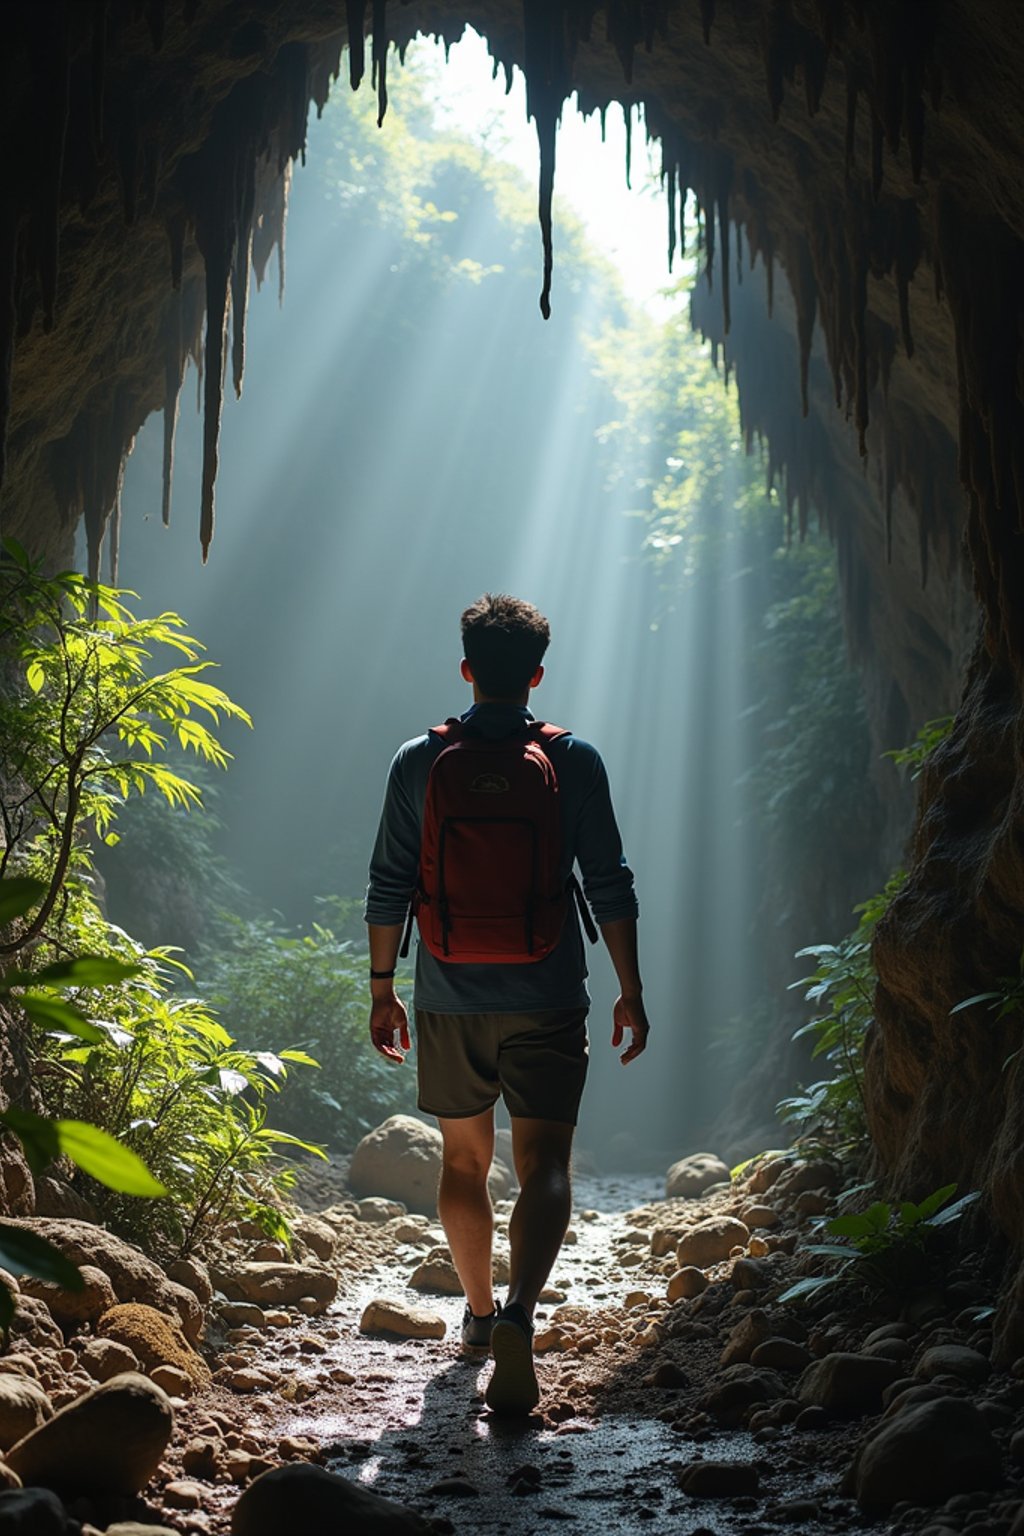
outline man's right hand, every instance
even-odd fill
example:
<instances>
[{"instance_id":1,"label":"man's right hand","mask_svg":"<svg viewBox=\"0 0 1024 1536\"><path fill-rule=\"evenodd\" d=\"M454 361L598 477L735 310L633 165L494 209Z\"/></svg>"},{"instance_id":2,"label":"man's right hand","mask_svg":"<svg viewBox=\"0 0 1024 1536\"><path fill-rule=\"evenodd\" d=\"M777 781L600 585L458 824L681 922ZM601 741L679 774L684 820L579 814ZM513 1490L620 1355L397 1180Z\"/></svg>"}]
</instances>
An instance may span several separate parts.
<instances>
[{"instance_id":1,"label":"man's right hand","mask_svg":"<svg viewBox=\"0 0 1024 1536\"><path fill-rule=\"evenodd\" d=\"M629 1030L632 1036L632 1042L619 1059L623 1065L628 1064L645 1050L650 1027L641 996L627 997L620 996L615 1002L613 1010L613 1020L612 1045L616 1048L622 1044L625 1030Z\"/></svg>"},{"instance_id":2,"label":"man's right hand","mask_svg":"<svg viewBox=\"0 0 1024 1536\"><path fill-rule=\"evenodd\" d=\"M370 1019L370 1031L372 1043L378 1053L390 1060L400 1063L404 1061L405 1055L411 1048L407 1010L393 989L389 994L373 998ZM394 1043L397 1035L401 1049Z\"/></svg>"}]
</instances>

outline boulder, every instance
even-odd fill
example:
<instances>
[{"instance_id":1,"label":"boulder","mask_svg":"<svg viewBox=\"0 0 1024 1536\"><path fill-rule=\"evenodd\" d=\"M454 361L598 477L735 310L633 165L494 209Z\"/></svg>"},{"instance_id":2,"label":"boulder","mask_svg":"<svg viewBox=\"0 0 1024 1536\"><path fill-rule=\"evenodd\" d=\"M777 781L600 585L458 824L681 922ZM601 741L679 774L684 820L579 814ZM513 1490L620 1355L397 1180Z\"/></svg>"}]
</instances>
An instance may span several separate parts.
<instances>
[{"instance_id":1,"label":"boulder","mask_svg":"<svg viewBox=\"0 0 1024 1536\"><path fill-rule=\"evenodd\" d=\"M231 1536L284 1536L285 1532L321 1533L349 1531L363 1536L429 1536L432 1527L412 1510L378 1495L362 1485L309 1464L293 1463L258 1476L241 1495L232 1513Z\"/></svg>"},{"instance_id":2,"label":"boulder","mask_svg":"<svg viewBox=\"0 0 1024 1536\"><path fill-rule=\"evenodd\" d=\"M925 1351L918 1362L915 1372L916 1376L927 1381L942 1375L953 1376L969 1384L978 1385L985 1381L991 1373L990 1361L977 1350L952 1344L935 1345Z\"/></svg>"},{"instance_id":3,"label":"boulder","mask_svg":"<svg viewBox=\"0 0 1024 1536\"><path fill-rule=\"evenodd\" d=\"M129 1520L120 1521L106 1527L105 1536L179 1536L179 1533L164 1525L157 1525Z\"/></svg>"},{"instance_id":4,"label":"boulder","mask_svg":"<svg viewBox=\"0 0 1024 1536\"><path fill-rule=\"evenodd\" d=\"M34 1487L0 1492L0 1536L64 1536L68 1528L64 1506L55 1494L43 1488Z\"/></svg>"},{"instance_id":5,"label":"boulder","mask_svg":"<svg viewBox=\"0 0 1024 1536\"><path fill-rule=\"evenodd\" d=\"M208 1307L212 1299L213 1289L209 1274L205 1264L193 1257L182 1257L175 1260L167 1266L166 1274L170 1281L191 1291L204 1309Z\"/></svg>"},{"instance_id":6,"label":"boulder","mask_svg":"<svg viewBox=\"0 0 1024 1536\"><path fill-rule=\"evenodd\" d=\"M410 1116L398 1114L390 1117L363 1138L353 1153L348 1176L349 1185L357 1196L381 1196L400 1201L410 1210L427 1214L436 1213L436 1197L442 1157L442 1139L439 1131Z\"/></svg>"},{"instance_id":7,"label":"boulder","mask_svg":"<svg viewBox=\"0 0 1024 1536\"><path fill-rule=\"evenodd\" d=\"M336 1244L336 1235L328 1223L312 1215L302 1215L292 1220L292 1229L295 1236L322 1261L326 1262L332 1258Z\"/></svg>"},{"instance_id":8,"label":"boulder","mask_svg":"<svg viewBox=\"0 0 1024 1536\"><path fill-rule=\"evenodd\" d=\"M267 1326L266 1316L262 1308L253 1303L224 1301L217 1307L217 1314L228 1328L253 1327L261 1330Z\"/></svg>"},{"instance_id":9,"label":"boulder","mask_svg":"<svg viewBox=\"0 0 1024 1536\"><path fill-rule=\"evenodd\" d=\"M900 1364L883 1358L836 1351L815 1362L806 1370L799 1383L798 1397L803 1404L821 1407L834 1417L854 1417L881 1410L883 1390L901 1376Z\"/></svg>"},{"instance_id":10,"label":"boulder","mask_svg":"<svg viewBox=\"0 0 1024 1536\"><path fill-rule=\"evenodd\" d=\"M695 1198L713 1185L730 1181L730 1171L726 1164L713 1153L697 1153L681 1159L672 1164L666 1175L666 1198Z\"/></svg>"},{"instance_id":11,"label":"boulder","mask_svg":"<svg viewBox=\"0 0 1024 1536\"><path fill-rule=\"evenodd\" d=\"M33 1232L55 1245L66 1258L79 1265L95 1266L109 1277L118 1301L139 1301L179 1318L187 1337L194 1342L199 1337L202 1326L202 1310L195 1295L184 1287L167 1278L163 1270L137 1248L95 1224L83 1220L33 1217L14 1219L11 1224Z\"/></svg>"},{"instance_id":12,"label":"boulder","mask_svg":"<svg viewBox=\"0 0 1024 1536\"><path fill-rule=\"evenodd\" d=\"M172 1398L187 1398L193 1394L195 1387L192 1377L182 1369L174 1365L166 1364L153 1367L149 1372L150 1378Z\"/></svg>"},{"instance_id":13,"label":"boulder","mask_svg":"<svg viewBox=\"0 0 1024 1536\"><path fill-rule=\"evenodd\" d=\"M667 1298L671 1303L681 1299L691 1299L706 1290L710 1283L700 1268L690 1265L675 1270L668 1279Z\"/></svg>"},{"instance_id":14,"label":"boulder","mask_svg":"<svg viewBox=\"0 0 1024 1536\"><path fill-rule=\"evenodd\" d=\"M694 1266L704 1269L727 1259L735 1246L745 1247L749 1237L749 1229L735 1217L719 1216L709 1218L697 1224L684 1234L677 1245L676 1256L679 1267Z\"/></svg>"},{"instance_id":15,"label":"boulder","mask_svg":"<svg viewBox=\"0 0 1024 1536\"><path fill-rule=\"evenodd\" d=\"M0 1378L0 1451L6 1452L15 1443L52 1416L53 1409L47 1394L36 1381L26 1376L3 1374Z\"/></svg>"},{"instance_id":16,"label":"boulder","mask_svg":"<svg viewBox=\"0 0 1024 1536\"><path fill-rule=\"evenodd\" d=\"M759 1309L754 1309L745 1315L731 1330L726 1340L720 1359L720 1366L725 1367L738 1363L750 1362L754 1351L771 1336L772 1326L767 1314Z\"/></svg>"},{"instance_id":17,"label":"boulder","mask_svg":"<svg viewBox=\"0 0 1024 1536\"><path fill-rule=\"evenodd\" d=\"M96 1338L87 1341L80 1351L79 1362L83 1370L96 1381L104 1382L127 1372L137 1372L140 1368L140 1361L129 1347L112 1339Z\"/></svg>"},{"instance_id":18,"label":"boulder","mask_svg":"<svg viewBox=\"0 0 1024 1536\"><path fill-rule=\"evenodd\" d=\"M33 1277L22 1277L21 1293L43 1301L56 1321L64 1327L93 1322L118 1300L112 1284L105 1272L93 1265L81 1265L80 1269L83 1285L81 1290L67 1290L56 1284Z\"/></svg>"},{"instance_id":19,"label":"boulder","mask_svg":"<svg viewBox=\"0 0 1024 1536\"><path fill-rule=\"evenodd\" d=\"M61 1409L54 1417L28 1434L7 1453L6 1462L21 1478L23 1483L58 1490L66 1488L77 1494L106 1494L133 1495L143 1488L159 1465L173 1430L173 1410L165 1392L140 1374L125 1374L112 1379Z\"/></svg>"},{"instance_id":20,"label":"boulder","mask_svg":"<svg viewBox=\"0 0 1024 1536\"><path fill-rule=\"evenodd\" d=\"M97 1333L103 1338L113 1340L129 1348L146 1370L165 1365L173 1366L185 1373L196 1390L210 1383L210 1371L202 1357L190 1346L181 1328L167 1316L153 1308L140 1303L126 1303L114 1306L97 1321Z\"/></svg>"},{"instance_id":21,"label":"boulder","mask_svg":"<svg viewBox=\"0 0 1024 1536\"><path fill-rule=\"evenodd\" d=\"M789 1373L803 1371L811 1362L811 1357L808 1351L802 1344L785 1337L773 1335L757 1345L750 1356L751 1364Z\"/></svg>"},{"instance_id":22,"label":"boulder","mask_svg":"<svg viewBox=\"0 0 1024 1536\"><path fill-rule=\"evenodd\" d=\"M996 1487L1001 1475L999 1448L978 1409L964 1399L945 1397L928 1402L911 1404L882 1423L861 1447L846 1478L846 1490L853 1491L864 1511L884 1513L903 1500L915 1505L941 1503L953 1495Z\"/></svg>"},{"instance_id":23,"label":"boulder","mask_svg":"<svg viewBox=\"0 0 1024 1536\"><path fill-rule=\"evenodd\" d=\"M759 1472L753 1465L743 1462L719 1462L707 1460L694 1462L679 1469L675 1475L680 1489L692 1497L717 1499L755 1495L759 1488Z\"/></svg>"},{"instance_id":24,"label":"boulder","mask_svg":"<svg viewBox=\"0 0 1024 1536\"><path fill-rule=\"evenodd\" d=\"M455 1296L463 1295L463 1287L453 1263L450 1250L447 1246L439 1246L430 1250L414 1270L408 1282L409 1286L414 1289ZM509 1279L509 1263L507 1255L499 1251L494 1254L492 1261L492 1275L495 1285L507 1284Z\"/></svg>"},{"instance_id":25,"label":"boulder","mask_svg":"<svg viewBox=\"0 0 1024 1536\"><path fill-rule=\"evenodd\" d=\"M366 1334L386 1333L415 1338L444 1338L446 1331L446 1324L440 1316L426 1309L386 1298L375 1298L365 1307L360 1320L359 1331Z\"/></svg>"},{"instance_id":26,"label":"boulder","mask_svg":"<svg viewBox=\"0 0 1024 1536\"><path fill-rule=\"evenodd\" d=\"M785 1171L792 1166L792 1154L782 1151L772 1154L765 1154L757 1160L746 1181L747 1191L752 1195L762 1195L771 1189Z\"/></svg>"},{"instance_id":27,"label":"boulder","mask_svg":"<svg viewBox=\"0 0 1024 1536\"><path fill-rule=\"evenodd\" d=\"M748 1364L738 1363L721 1370L703 1400L702 1407L725 1427L734 1427L741 1423L752 1407L777 1400L785 1395L785 1390L781 1379L774 1372L755 1368Z\"/></svg>"},{"instance_id":28,"label":"boulder","mask_svg":"<svg viewBox=\"0 0 1024 1536\"><path fill-rule=\"evenodd\" d=\"M64 1347L64 1335L44 1301L26 1294L19 1294L16 1299L15 1312L10 1327L11 1342L36 1348L59 1350Z\"/></svg>"},{"instance_id":29,"label":"boulder","mask_svg":"<svg viewBox=\"0 0 1024 1536\"><path fill-rule=\"evenodd\" d=\"M781 1224L781 1218L779 1214L774 1208L761 1204L753 1204L744 1208L740 1213L740 1218L751 1231L773 1229Z\"/></svg>"},{"instance_id":30,"label":"boulder","mask_svg":"<svg viewBox=\"0 0 1024 1536\"><path fill-rule=\"evenodd\" d=\"M821 1190L832 1193L839 1189L841 1181L840 1171L836 1165L822 1160L802 1161L791 1162L779 1176L772 1187L775 1195L779 1200L792 1199L803 1192Z\"/></svg>"},{"instance_id":31,"label":"boulder","mask_svg":"<svg viewBox=\"0 0 1024 1536\"><path fill-rule=\"evenodd\" d=\"M324 1310L336 1298L338 1280L326 1270L308 1265L267 1262L250 1262L236 1264L231 1270L218 1276L220 1287L230 1300L253 1302L261 1305L278 1306L294 1304L304 1297L312 1298Z\"/></svg>"}]
</instances>

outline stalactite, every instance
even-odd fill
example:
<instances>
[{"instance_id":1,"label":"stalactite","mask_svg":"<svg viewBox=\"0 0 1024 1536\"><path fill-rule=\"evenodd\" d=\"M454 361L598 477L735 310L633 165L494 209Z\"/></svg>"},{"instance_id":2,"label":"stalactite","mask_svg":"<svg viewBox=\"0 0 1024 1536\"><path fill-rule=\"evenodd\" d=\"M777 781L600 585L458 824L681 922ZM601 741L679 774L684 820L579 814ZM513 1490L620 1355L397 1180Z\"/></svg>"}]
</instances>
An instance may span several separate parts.
<instances>
[{"instance_id":1,"label":"stalactite","mask_svg":"<svg viewBox=\"0 0 1024 1536\"><path fill-rule=\"evenodd\" d=\"M700 0L700 10L703 40L706 45L710 45L712 29L715 17L715 0Z\"/></svg>"},{"instance_id":2,"label":"stalactite","mask_svg":"<svg viewBox=\"0 0 1024 1536\"><path fill-rule=\"evenodd\" d=\"M345 0L350 66L350 82L352 89L358 89L365 71L365 48L364 37L366 6L366 0Z\"/></svg>"},{"instance_id":3,"label":"stalactite","mask_svg":"<svg viewBox=\"0 0 1024 1536\"><path fill-rule=\"evenodd\" d=\"M898 206L895 234L895 274L897 283L901 332L905 352L908 358L913 358L914 346L910 319L909 290L921 253L919 224L916 205L908 200L902 200Z\"/></svg>"},{"instance_id":4,"label":"stalactite","mask_svg":"<svg viewBox=\"0 0 1024 1536\"><path fill-rule=\"evenodd\" d=\"M625 178L627 189L632 190L631 172L632 152L632 105L625 102L622 104L625 132ZM602 142L604 138L604 119L602 114Z\"/></svg>"},{"instance_id":5,"label":"stalactite","mask_svg":"<svg viewBox=\"0 0 1024 1536\"><path fill-rule=\"evenodd\" d=\"M278 295L279 305L283 304L286 284L286 252L285 245L286 239L287 213L291 182L291 168L288 164L280 180L280 194L277 207L278 221L274 237L278 255Z\"/></svg>"},{"instance_id":6,"label":"stalactite","mask_svg":"<svg viewBox=\"0 0 1024 1536\"><path fill-rule=\"evenodd\" d=\"M528 116L535 121L540 151L539 198L538 208L543 250L543 281L539 309L546 320L550 315L550 297L553 265L552 208L557 127L569 86L570 62L566 54L562 0L552 4L547 0L523 0L524 36Z\"/></svg>"},{"instance_id":7,"label":"stalactite","mask_svg":"<svg viewBox=\"0 0 1024 1536\"><path fill-rule=\"evenodd\" d=\"M713 219L715 205L718 212L721 255L723 320L725 333L729 332L731 320L730 269L730 244L729 201L732 176L732 160L724 156L720 163L711 215Z\"/></svg>"},{"instance_id":8,"label":"stalactite","mask_svg":"<svg viewBox=\"0 0 1024 1536\"><path fill-rule=\"evenodd\" d=\"M377 126L381 128L387 110L388 98L386 73L387 67L388 35L386 9L386 0L373 0L372 25L372 60L378 100Z\"/></svg>"},{"instance_id":9,"label":"stalactite","mask_svg":"<svg viewBox=\"0 0 1024 1536\"><path fill-rule=\"evenodd\" d=\"M674 164L670 164L666 169L666 196L668 223L667 246L667 260L669 275L672 273L677 241L677 208L676 199L677 193L676 168Z\"/></svg>"},{"instance_id":10,"label":"stalactite","mask_svg":"<svg viewBox=\"0 0 1024 1536\"><path fill-rule=\"evenodd\" d=\"M109 522L109 571L110 585L117 587L119 574L120 541L122 517L122 496L126 461L131 452L133 444L130 442L121 461L114 501Z\"/></svg>"},{"instance_id":11,"label":"stalactite","mask_svg":"<svg viewBox=\"0 0 1024 1536\"><path fill-rule=\"evenodd\" d=\"M236 244L231 280L232 318L232 358L233 382L236 398L241 398L245 363L245 338L252 245L251 221L244 225Z\"/></svg>"}]
</instances>

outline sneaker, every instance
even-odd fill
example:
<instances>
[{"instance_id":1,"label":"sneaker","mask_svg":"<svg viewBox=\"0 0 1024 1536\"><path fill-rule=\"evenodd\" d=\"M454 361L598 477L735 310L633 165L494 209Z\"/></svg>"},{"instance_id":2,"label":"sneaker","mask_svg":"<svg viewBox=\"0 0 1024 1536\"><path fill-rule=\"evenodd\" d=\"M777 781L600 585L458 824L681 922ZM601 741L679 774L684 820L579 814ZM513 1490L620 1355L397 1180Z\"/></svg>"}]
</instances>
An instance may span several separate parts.
<instances>
[{"instance_id":1,"label":"sneaker","mask_svg":"<svg viewBox=\"0 0 1024 1536\"><path fill-rule=\"evenodd\" d=\"M485 1403L496 1415L517 1416L528 1415L538 1402L540 1395L533 1362L533 1327L525 1308L512 1302L500 1310L491 1332L491 1348L495 1367L485 1393Z\"/></svg>"},{"instance_id":2,"label":"sneaker","mask_svg":"<svg viewBox=\"0 0 1024 1536\"><path fill-rule=\"evenodd\" d=\"M494 1325L499 1314L497 1306L490 1314L479 1316L473 1314L467 1302L463 1314L461 1334L463 1347L479 1349L489 1349Z\"/></svg>"}]
</instances>

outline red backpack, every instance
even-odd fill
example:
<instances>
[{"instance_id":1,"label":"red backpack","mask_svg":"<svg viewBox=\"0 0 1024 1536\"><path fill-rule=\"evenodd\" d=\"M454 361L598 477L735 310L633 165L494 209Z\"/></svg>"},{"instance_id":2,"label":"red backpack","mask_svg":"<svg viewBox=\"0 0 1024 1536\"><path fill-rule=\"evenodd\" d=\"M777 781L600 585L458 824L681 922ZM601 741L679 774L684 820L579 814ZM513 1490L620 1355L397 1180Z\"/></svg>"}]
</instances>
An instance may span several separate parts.
<instances>
[{"instance_id":1,"label":"red backpack","mask_svg":"<svg viewBox=\"0 0 1024 1536\"><path fill-rule=\"evenodd\" d=\"M545 746L571 732L536 720L511 736L489 738L474 734L458 719L450 719L430 731L446 744L432 765L427 782L422 824L419 878L402 949L407 954L413 916L417 919L422 941L436 958L449 963L531 963L550 955L560 938L570 902L575 894L589 935L597 934L574 877L562 882L563 836L557 777Z\"/></svg>"}]
</instances>

